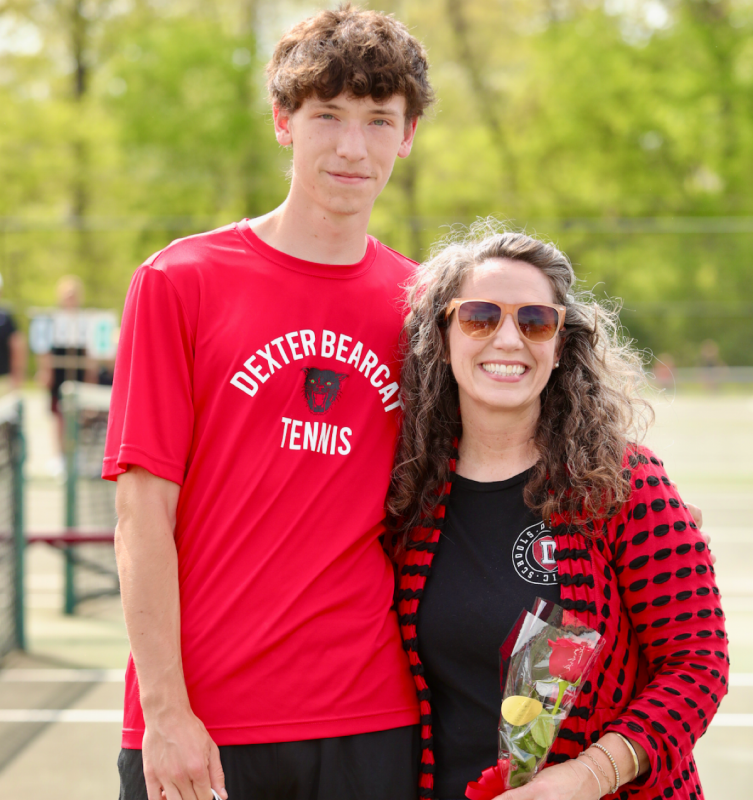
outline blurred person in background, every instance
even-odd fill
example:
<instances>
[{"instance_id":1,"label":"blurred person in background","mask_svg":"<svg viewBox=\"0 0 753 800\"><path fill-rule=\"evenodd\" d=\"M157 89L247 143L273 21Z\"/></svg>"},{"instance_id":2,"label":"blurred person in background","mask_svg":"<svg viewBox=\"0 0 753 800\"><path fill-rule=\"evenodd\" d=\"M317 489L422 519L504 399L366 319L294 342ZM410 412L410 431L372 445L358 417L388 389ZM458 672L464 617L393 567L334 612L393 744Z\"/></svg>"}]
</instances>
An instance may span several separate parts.
<instances>
[{"instance_id":1,"label":"blurred person in background","mask_svg":"<svg viewBox=\"0 0 753 800\"><path fill-rule=\"evenodd\" d=\"M635 443L653 415L640 393L644 385L641 357L619 337L619 319L592 299L572 292L575 277L568 258L554 247L525 235L482 224L465 239L445 247L418 270L406 323L407 353L401 378L406 407L388 502L400 539L398 613L422 707L422 796L462 800L468 783L497 762L497 727L500 711L499 648L518 617L538 597L558 604L605 637L605 646L554 743L547 766L526 786L504 793L511 800L594 800L603 796L699 800L703 797L692 751L726 695L729 665L724 616L707 545L659 460L650 450Z\"/></svg>"},{"instance_id":2,"label":"blurred person in background","mask_svg":"<svg viewBox=\"0 0 753 800\"><path fill-rule=\"evenodd\" d=\"M53 344L49 352L40 355L37 380L50 391L50 409L55 419L56 442L58 454L48 465L48 469L52 474L61 475L64 470L64 451L65 425L60 402L61 398L60 389L65 381L93 382L95 375L93 364L88 360L86 348L82 346L64 346ZM75 321L75 314L83 307L84 295L84 287L81 279L74 275L66 275L59 279L56 289L58 309L71 314L71 319Z\"/></svg>"},{"instance_id":3,"label":"blurred person in background","mask_svg":"<svg viewBox=\"0 0 753 800\"><path fill-rule=\"evenodd\" d=\"M0 307L0 396L7 393L12 389L20 389L25 375L27 354L26 347L26 341L22 332L18 330L15 320L8 309ZM3 287L2 275L0 275L0 298L2 297Z\"/></svg>"}]
</instances>

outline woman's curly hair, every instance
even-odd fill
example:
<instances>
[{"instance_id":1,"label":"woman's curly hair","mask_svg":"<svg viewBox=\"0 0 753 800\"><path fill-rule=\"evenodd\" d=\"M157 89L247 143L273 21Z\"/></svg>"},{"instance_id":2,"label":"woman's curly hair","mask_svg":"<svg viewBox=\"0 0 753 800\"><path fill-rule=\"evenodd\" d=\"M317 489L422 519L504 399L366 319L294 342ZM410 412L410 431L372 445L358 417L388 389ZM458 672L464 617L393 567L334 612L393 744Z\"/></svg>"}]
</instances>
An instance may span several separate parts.
<instances>
[{"instance_id":1,"label":"woman's curly hair","mask_svg":"<svg viewBox=\"0 0 753 800\"><path fill-rule=\"evenodd\" d=\"M462 435L457 384L446 358L446 306L459 292L463 279L477 266L492 258L512 259L535 266L547 276L553 288L554 302L567 306L559 368L554 370L541 396L541 411L533 439L539 456L525 488L525 503L548 523L553 512L569 514L575 519L599 520L612 515L631 493L629 475L623 471L626 446L640 437L654 417L650 404L639 395L645 384L642 356L623 335L615 303L598 303L591 294L574 291L575 275L568 258L553 245L519 232L506 231L496 220L483 220L472 226L468 234L440 246L430 260L419 267L409 293L410 310L404 326L405 350L401 382L405 413L386 505L393 529L403 534L403 545L407 545L409 531L432 513L448 475L454 440Z\"/></svg>"}]
</instances>

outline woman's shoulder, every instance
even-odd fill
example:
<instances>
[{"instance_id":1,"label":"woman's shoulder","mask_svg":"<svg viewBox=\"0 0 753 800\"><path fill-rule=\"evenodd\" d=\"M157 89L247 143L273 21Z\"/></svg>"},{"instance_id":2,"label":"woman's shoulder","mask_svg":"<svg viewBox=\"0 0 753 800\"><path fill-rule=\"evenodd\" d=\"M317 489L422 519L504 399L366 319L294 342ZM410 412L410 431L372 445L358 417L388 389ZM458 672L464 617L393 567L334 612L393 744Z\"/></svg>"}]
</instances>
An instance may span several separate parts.
<instances>
[{"instance_id":1,"label":"woman's shoulder","mask_svg":"<svg viewBox=\"0 0 753 800\"><path fill-rule=\"evenodd\" d=\"M635 443L630 443L625 449L623 455L623 466L634 471L643 468L650 468L651 465L663 469L663 462L651 449L644 445Z\"/></svg>"},{"instance_id":2,"label":"woman's shoulder","mask_svg":"<svg viewBox=\"0 0 753 800\"><path fill-rule=\"evenodd\" d=\"M634 500L637 494L645 494L647 489L657 488L661 486L668 487L674 487L666 472L663 461L650 449L644 445L630 444L625 450L623 456L623 468L629 472L632 490L630 501Z\"/></svg>"},{"instance_id":3,"label":"woman's shoulder","mask_svg":"<svg viewBox=\"0 0 753 800\"><path fill-rule=\"evenodd\" d=\"M670 479L665 470L663 461L650 449L643 445L631 444L626 448L623 459L623 467L628 472L631 489L629 497L615 515L611 517L606 527L608 533L620 536L626 525L632 528L635 524L640 523L641 528L654 525L660 533L668 527L668 522L673 524L677 529L685 529L687 523L695 528L675 485Z\"/></svg>"}]
</instances>

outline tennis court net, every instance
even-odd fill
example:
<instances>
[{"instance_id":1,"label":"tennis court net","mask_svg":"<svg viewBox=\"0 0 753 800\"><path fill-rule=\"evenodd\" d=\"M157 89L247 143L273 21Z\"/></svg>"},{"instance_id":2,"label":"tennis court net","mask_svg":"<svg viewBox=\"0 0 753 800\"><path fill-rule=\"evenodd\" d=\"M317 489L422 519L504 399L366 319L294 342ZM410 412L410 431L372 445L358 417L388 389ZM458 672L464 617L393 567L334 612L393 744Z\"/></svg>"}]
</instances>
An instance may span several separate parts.
<instances>
[{"instance_id":1,"label":"tennis court net","mask_svg":"<svg viewBox=\"0 0 753 800\"><path fill-rule=\"evenodd\" d=\"M61 389L63 414L65 418L66 482L66 531L71 540L65 547L65 613L73 613L77 605L87 599L120 593L113 543L115 523L115 483L101 480L101 474L111 391L109 387L73 382L66 382Z\"/></svg>"}]
</instances>

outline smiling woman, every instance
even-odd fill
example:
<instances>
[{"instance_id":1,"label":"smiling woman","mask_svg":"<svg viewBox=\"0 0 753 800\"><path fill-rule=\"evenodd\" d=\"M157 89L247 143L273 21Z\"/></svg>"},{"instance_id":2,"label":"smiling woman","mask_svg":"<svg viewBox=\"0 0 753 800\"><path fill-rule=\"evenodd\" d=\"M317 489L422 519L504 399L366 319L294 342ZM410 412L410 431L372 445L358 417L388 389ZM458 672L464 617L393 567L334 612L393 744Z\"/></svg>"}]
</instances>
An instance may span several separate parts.
<instances>
[{"instance_id":1,"label":"smiling woman","mask_svg":"<svg viewBox=\"0 0 753 800\"><path fill-rule=\"evenodd\" d=\"M494 233L498 226L493 220L475 225L467 239L448 244L419 269L411 294L411 311L405 323L409 344L401 381L409 401L403 425L404 434L393 479L390 509L403 519L405 530L417 525L447 479L453 442L472 426L483 425L497 431L503 419L508 429L530 431L521 444L520 454L532 471L526 487L526 501L547 520L554 509L593 512L626 501L631 489L623 473L623 452L630 440L638 441L654 414L640 393L645 385L641 356L623 338L618 316L610 307L574 290L575 275L567 257L553 246L523 234L511 232ZM553 307L558 312L557 336L534 342L522 335L521 311L502 315L502 303ZM469 337L463 330L463 303L478 297L497 305L499 326L487 338ZM541 457L531 459L533 446Z\"/></svg>"},{"instance_id":2,"label":"smiling woman","mask_svg":"<svg viewBox=\"0 0 753 800\"><path fill-rule=\"evenodd\" d=\"M454 316L458 323L449 325L446 342L453 373L460 388L461 414L465 424L483 424L485 414L506 411L515 415L517 425L526 417L534 420L539 417L540 397L556 365L561 351L565 306L555 305L552 284L542 270L523 261L503 257L489 259L465 276L458 291L461 296L448 305L446 314L449 320ZM470 320L466 310L476 296L490 299L473 303ZM486 321L479 318L486 308Z\"/></svg>"},{"instance_id":3,"label":"smiling woman","mask_svg":"<svg viewBox=\"0 0 753 800\"><path fill-rule=\"evenodd\" d=\"M419 694L422 716L421 797L457 800L497 757L497 722L499 718L499 648L520 612L538 597L557 603L583 625L599 632L606 644L553 745L546 768L528 784L504 793L505 800L594 800L606 794L644 798L666 797L699 800L703 797L691 750L726 694L728 663L724 617L706 544L657 457L637 443L651 410L637 392L642 385L641 358L621 337L617 315L573 290L575 276L567 257L551 245L520 233L496 232L493 224L481 224L468 238L445 247L417 271L405 325L408 345L402 377L406 412L387 504L393 518L399 575L398 610L402 634ZM557 651L551 661L564 677L573 655Z\"/></svg>"}]
</instances>

